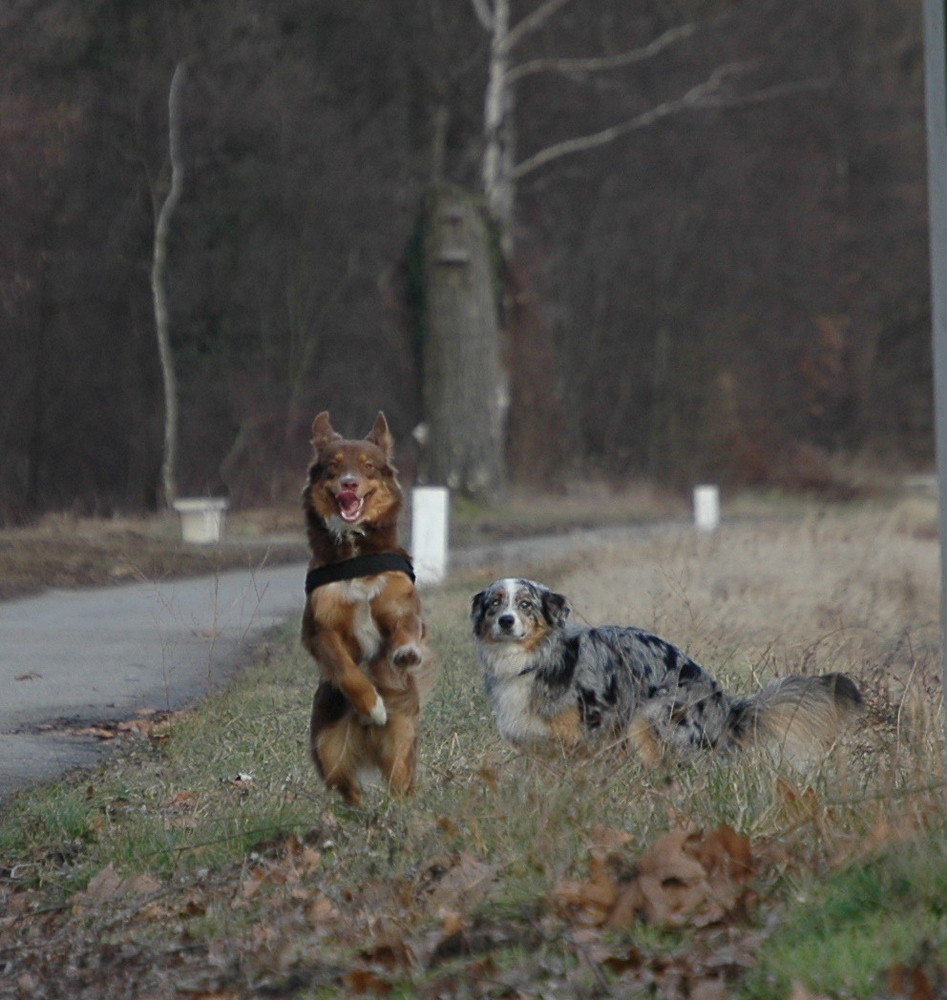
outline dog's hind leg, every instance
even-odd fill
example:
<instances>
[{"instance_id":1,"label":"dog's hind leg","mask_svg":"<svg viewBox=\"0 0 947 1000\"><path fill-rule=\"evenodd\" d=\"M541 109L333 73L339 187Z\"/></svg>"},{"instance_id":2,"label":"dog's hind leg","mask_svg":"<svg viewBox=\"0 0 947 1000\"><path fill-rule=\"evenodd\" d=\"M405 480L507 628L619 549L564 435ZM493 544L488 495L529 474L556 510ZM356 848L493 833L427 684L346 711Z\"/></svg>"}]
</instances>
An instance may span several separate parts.
<instances>
[{"instance_id":1,"label":"dog's hind leg","mask_svg":"<svg viewBox=\"0 0 947 1000\"><path fill-rule=\"evenodd\" d=\"M327 786L338 791L349 805L357 806L361 800L361 787L358 777L359 751L364 734L363 728L356 720L349 705L339 689L325 681L318 686L314 697L310 728L310 742L311 756L319 774Z\"/></svg>"},{"instance_id":2,"label":"dog's hind leg","mask_svg":"<svg viewBox=\"0 0 947 1000\"><path fill-rule=\"evenodd\" d=\"M640 759L647 765L655 765L660 761L662 754L662 748L653 724L647 719L639 715L633 718L627 730L627 739Z\"/></svg>"},{"instance_id":3,"label":"dog's hind leg","mask_svg":"<svg viewBox=\"0 0 947 1000\"><path fill-rule=\"evenodd\" d=\"M378 744L377 762L392 792L397 795L408 794L413 790L417 759L418 735L418 716L411 714L406 715L398 713L391 716L386 729L373 731L370 735Z\"/></svg>"}]
</instances>

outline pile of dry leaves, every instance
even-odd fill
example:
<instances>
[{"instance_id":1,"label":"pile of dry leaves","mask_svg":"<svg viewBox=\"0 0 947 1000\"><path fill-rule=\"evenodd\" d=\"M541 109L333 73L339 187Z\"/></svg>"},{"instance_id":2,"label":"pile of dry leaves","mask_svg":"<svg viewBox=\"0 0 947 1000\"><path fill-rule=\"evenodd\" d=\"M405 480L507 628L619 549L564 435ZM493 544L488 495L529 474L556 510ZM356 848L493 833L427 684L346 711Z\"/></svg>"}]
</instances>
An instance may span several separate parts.
<instances>
[{"instance_id":1,"label":"pile of dry leaves","mask_svg":"<svg viewBox=\"0 0 947 1000\"><path fill-rule=\"evenodd\" d=\"M716 1000L729 996L755 962L767 921L759 918L773 874L792 862L787 846L776 841L754 844L726 824L706 832L687 825L670 829L638 851L627 833L611 827L594 831L587 856L576 861L588 877L559 879L545 899L502 905L504 872L469 851L430 859L396 878L354 885L345 878L344 863L334 853L332 825L325 825L304 838L290 835L259 845L236 870L165 881L148 874L124 878L109 864L63 906L51 907L41 891L11 888L12 880L0 883L0 997L35 998L59 997L154 1000L185 996L207 1000L233 1000L249 996L301 996L322 990L383 997L409 988L420 998L553 995L576 996L657 995L667 999ZM888 977L905 1000L934 1000L937 983L922 969L897 968ZM790 1000L822 1000L796 985ZM645 945L656 932L661 932L661 947Z\"/></svg>"}]
</instances>

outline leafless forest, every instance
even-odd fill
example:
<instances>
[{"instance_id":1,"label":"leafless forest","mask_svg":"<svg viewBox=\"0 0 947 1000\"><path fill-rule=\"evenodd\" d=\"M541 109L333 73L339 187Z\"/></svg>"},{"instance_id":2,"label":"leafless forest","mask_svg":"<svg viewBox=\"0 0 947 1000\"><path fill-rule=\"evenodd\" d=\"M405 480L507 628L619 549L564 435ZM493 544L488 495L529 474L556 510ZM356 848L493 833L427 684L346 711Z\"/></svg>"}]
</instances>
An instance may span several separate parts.
<instances>
[{"instance_id":1,"label":"leafless forest","mask_svg":"<svg viewBox=\"0 0 947 1000\"><path fill-rule=\"evenodd\" d=\"M308 455L309 424L317 409L329 408L339 429L364 434L379 408L387 410L409 478L416 456L410 430L425 418L416 254L418 214L432 185L447 183L484 196L485 154L496 146L488 100L498 49L487 25L506 3L483 0L169 0L8 0L0 14L0 523L21 523L48 509L100 513L149 509L160 498L165 406L151 280L157 222L170 190L169 91L176 67L186 67L179 92L181 196L168 228L166 290L180 413L178 484L183 493L227 492L241 505L295 493ZM510 476L542 485L576 475L683 483L709 475L721 482L829 489L840 457L920 468L931 455L930 347L920 4L905 0L511 0L504 69L512 228L497 240L497 282L510 396L506 449Z\"/></svg>"}]
</instances>

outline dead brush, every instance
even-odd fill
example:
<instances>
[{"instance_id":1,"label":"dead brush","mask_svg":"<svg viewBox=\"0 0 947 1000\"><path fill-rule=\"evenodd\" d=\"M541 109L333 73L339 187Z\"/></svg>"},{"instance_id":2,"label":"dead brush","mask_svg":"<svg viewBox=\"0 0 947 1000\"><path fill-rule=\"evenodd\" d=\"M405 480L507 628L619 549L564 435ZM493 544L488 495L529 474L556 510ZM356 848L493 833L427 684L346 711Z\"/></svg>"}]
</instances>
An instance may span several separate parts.
<instances>
[{"instance_id":1,"label":"dead brush","mask_svg":"<svg viewBox=\"0 0 947 1000\"><path fill-rule=\"evenodd\" d=\"M896 822L904 826L928 822L943 806L944 723L939 661L938 552L928 532L918 530L918 506L913 501L908 519L901 509L813 510L795 522L778 527L750 522L724 527L711 537L657 534L612 549L590 565L574 568L553 582L573 599L577 616L590 623L635 623L673 640L737 692L754 689L772 677L792 673L845 672L860 684L868 710L838 741L819 767L803 775L783 771L766 760L703 761L642 777L647 794L659 794L676 814L738 821L742 829L775 835L805 827L828 853L837 853L840 841L866 836Z\"/></svg>"}]
</instances>

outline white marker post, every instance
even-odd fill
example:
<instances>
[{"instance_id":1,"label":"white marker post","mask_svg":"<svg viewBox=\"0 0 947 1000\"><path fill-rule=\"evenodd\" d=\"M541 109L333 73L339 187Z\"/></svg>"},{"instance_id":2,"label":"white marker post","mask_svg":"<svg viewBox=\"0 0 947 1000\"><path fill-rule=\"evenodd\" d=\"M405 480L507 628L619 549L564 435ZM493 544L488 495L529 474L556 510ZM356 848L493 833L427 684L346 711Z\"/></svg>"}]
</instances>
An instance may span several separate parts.
<instances>
[{"instance_id":1,"label":"white marker post","mask_svg":"<svg viewBox=\"0 0 947 1000\"><path fill-rule=\"evenodd\" d=\"M173 501L173 507L180 515L182 527L182 537L185 542L195 544L212 544L220 541L224 520L224 512L229 508L229 500L221 498L190 498Z\"/></svg>"},{"instance_id":2,"label":"white marker post","mask_svg":"<svg viewBox=\"0 0 947 1000\"><path fill-rule=\"evenodd\" d=\"M709 532L715 531L719 527L720 517L719 491L716 485L700 485L694 488L694 509L695 525L698 531Z\"/></svg>"},{"instance_id":3,"label":"white marker post","mask_svg":"<svg viewBox=\"0 0 947 1000\"><path fill-rule=\"evenodd\" d=\"M411 548L417 582L421 584L438 584L446 577L448 552L448 510L449 492L446 487L426 486L412 489Z\"/></svg>"}]
</instances>

